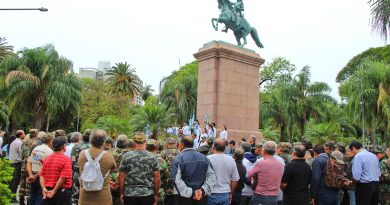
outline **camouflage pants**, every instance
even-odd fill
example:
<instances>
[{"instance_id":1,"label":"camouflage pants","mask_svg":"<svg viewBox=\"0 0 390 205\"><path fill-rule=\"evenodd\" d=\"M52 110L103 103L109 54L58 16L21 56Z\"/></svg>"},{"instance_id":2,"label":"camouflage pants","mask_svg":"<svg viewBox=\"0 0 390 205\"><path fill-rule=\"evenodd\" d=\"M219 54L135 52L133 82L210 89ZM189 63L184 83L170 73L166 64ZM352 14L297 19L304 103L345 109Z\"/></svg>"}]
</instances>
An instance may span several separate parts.
<instances>
[{"instance_id":1,"label":"camouflage pants","mask_svg":"<svg viewBox=\"0 0 390 205\"><path fill-rule=\"evenodd\" d=\"M27 176L27 172L23 170L22 169L21 177L21 181L19 189L19 194L20 204L30 204L30 194L31 184L26 181ZM23 203L26 202L28 203Z\"/></svg>"},{"instance_id":2,"label":"camouflage pants","mask_svg":"<svg viewBox=\"0 0 390 205\"><path fill-rule=\"evenodd\" d=\"M71 197L72 205L78 205L80 190L79 175L80 174L76 172L74 173L73 174L73 184L72 188Z\"/></svg>"},{"instance_id":3,"label":"camouflage pants","mask_svg":"<svg viewBox=\"0 0 390 205\"><path fill-rule=\"evenodd\" d=\"M164 189L160 188L159 190L159 194L158 205L164 205L165 193Z\"/></svg>"}]
</instances>

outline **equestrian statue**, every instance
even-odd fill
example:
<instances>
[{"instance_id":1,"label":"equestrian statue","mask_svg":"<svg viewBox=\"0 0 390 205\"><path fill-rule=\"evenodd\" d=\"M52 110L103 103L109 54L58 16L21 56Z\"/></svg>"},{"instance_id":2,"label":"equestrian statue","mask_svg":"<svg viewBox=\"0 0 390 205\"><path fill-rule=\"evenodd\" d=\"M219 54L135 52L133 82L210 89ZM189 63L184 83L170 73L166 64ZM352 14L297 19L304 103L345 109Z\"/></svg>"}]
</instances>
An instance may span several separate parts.
<instances>
[{"instance_id":1,"label":"equestrian statue","mask_svg":"<svg viewBox=\"0 0 390 205\"><path fill-rule=\"evenodd\" d=\"M251 34L252 39L254 40L256 44L259 48L264 48L258 36L257 30L253 27L250 26L249 22L245 19L243 14L244 8L243 0L238 0L234 3L229 0L218 0L218 7L221 12L218 18L212 18L212 24L215 30L218 31L218 23L224 23L225 27L222 31L227 33L229 29L233 31L239 47L244 47L247 43L247 38L246 40L247 35ZM243 39L244 43L241 43L241 39Z\"/></svg>"}]
</instances>

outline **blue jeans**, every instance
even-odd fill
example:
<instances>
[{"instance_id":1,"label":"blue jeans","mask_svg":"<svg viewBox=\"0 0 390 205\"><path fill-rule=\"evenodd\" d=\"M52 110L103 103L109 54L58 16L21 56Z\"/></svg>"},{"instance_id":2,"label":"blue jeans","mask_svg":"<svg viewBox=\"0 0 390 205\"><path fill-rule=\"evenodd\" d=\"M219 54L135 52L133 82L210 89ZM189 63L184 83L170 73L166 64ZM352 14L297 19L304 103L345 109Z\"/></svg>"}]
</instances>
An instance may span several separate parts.
<instances>
[{"instance_id":1,"label":"blue jeans","mask_svg":"<svg viewBox=\"0 0 390 205\"><path fill-rule=\"evenodd\" d=\"M353 190L348 190L348 192L350 200L350 205L356 205L355 196L355 191Z\"/></svg>"},{"instance_id":2,"label":"blue jeans","mask_svg":"<svg viewBox=\"0 0 390 205\"><path fill-rule=\"evenodd\" d=\"M31 182L30 197L30 205L42 205L43 203L42 197L42 192L40 184L40 179L38 176L37 178L32 184Z\"/></svg>"},{"instance_id":3,"label":"blue jeans","mask_svg":"<svg viewBox=\"0 0 390 205\"><path fill-rule=\"evenodd\" d=\"M316 205L338 205L340 204L339 199L339 192L337 191L333 192L320 193L318 194L316 200Z\"/></svg>"},{"instance_id":4,"label":"blue jeans","mask_svg":"<svg viewBox=\"0 0 390 205\"><path fill-rule=\"evenodd\" d=\"M229 205L229 193L215 193L211 194L208 198L208 205Z\"/></svg>"},{"instance_id":5,"label":"blue jeans","mask_svg":"<svg viewBox=\"0 0 390 205\"><path fill-rule=\"evenodd\" d=\"M258 204L265 205L277 205L278 203L278 196L265 196L257 194L254 194L252 199L251 201L251 205L260 205Z\"/></svg>"}]
</instances>

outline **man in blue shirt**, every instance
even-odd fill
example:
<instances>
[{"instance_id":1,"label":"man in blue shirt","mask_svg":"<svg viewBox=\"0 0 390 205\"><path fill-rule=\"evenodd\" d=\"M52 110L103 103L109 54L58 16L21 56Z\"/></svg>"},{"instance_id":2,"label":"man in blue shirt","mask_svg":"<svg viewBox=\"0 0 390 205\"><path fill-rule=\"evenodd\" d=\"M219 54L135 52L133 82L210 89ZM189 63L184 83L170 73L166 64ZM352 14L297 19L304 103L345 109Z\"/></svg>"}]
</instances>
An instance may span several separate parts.
<instances>
[{"instance_id":1,"label":"man in blue shirt","mask_svg":"<svg viewBox=\"0 0 390 205\"><path fill-rule=\"evenodd\" d=\"M379 198L379 178L381 174L380 171L380 166L377 157L373 154L364 149L361 143L357 142L352 142L349 146L349 148L355 155L352 166L352 172L354 183L357 184L355 194L356 192L356 205L377 205Z\"/></svg>"}]
</instances>

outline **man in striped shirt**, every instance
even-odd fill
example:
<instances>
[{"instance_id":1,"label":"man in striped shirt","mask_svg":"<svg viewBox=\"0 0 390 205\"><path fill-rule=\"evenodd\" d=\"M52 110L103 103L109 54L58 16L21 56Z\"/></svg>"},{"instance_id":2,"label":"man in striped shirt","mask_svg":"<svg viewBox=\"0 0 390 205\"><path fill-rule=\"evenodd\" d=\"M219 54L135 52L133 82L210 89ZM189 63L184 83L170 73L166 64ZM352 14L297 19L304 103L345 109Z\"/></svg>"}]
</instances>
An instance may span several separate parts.
<instances>
[{"instance_id":1,"label":"man in striped shirt","mask_svg":"<svg viewBox=\"0 0 390 205\"><path fill-rule=\"evenodd\" d=\"M42 190L43 197L45 200L45 205L71 205L70 195L70 191L72 186L72 165L71 161L68 157L64 155L66 148L66 139L63 137L56 137L53 141L53 145L54 153L47 157L44 161L43 166L39 174L40 178L40 183Z\"/></svg>"}]
</instances>

